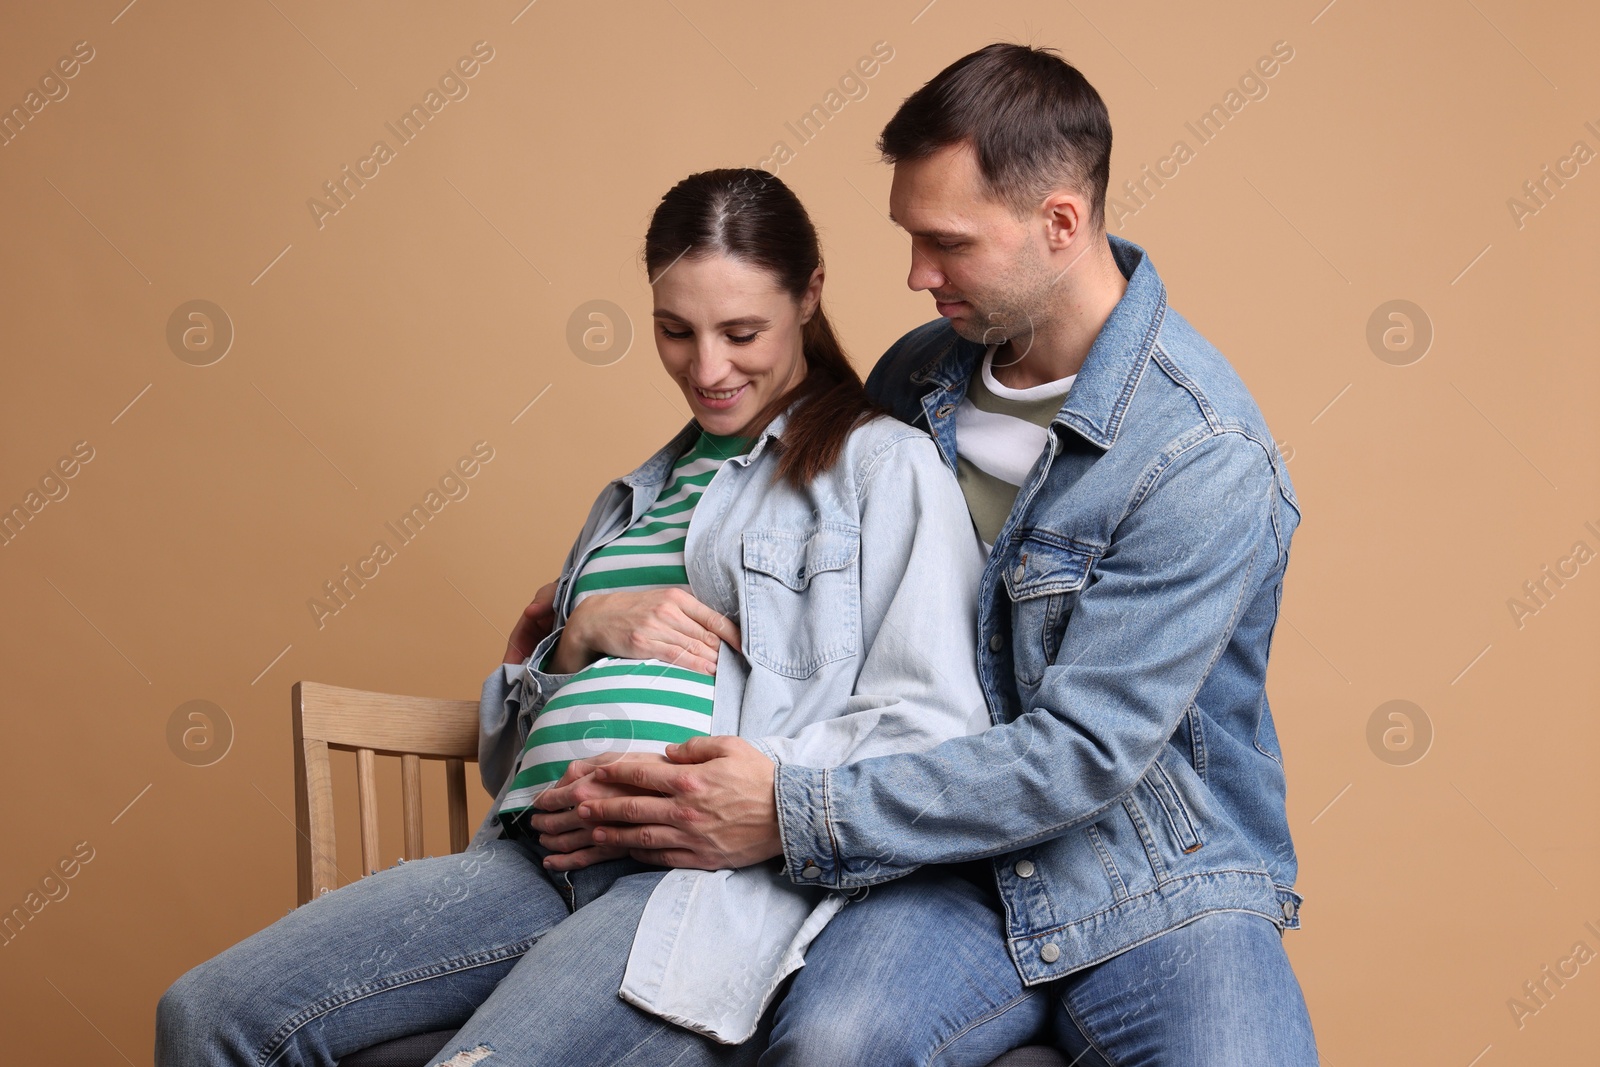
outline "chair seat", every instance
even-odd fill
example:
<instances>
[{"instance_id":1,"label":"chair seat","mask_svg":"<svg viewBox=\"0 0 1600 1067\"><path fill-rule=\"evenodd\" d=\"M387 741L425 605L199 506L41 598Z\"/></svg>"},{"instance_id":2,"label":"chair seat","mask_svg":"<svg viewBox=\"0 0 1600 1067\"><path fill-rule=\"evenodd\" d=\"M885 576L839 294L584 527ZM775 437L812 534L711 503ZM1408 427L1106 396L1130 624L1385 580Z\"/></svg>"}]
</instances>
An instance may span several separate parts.
<instances>
[{"instance_id":1,"label":"chair seat","mask_svg":"<svg viewBox=\"0 0 1600 1067\"><path fill-rule=\"evenodd\" d=\"M337 1067L426 1067L450 1041L457 1031L443 1030L412 1035L381 1043L343 1057L338 1062Z\"/></svg>"},{"instance_id":2,"label":"chair seat","mask_svg":"<svg viewBox=\"0 0 1600 1067\"><path fill-rule=\"evenodd\" d=\"M1069 1067L1068 1061L1058 1050L1045 1046L1026 1046L1006 1053L991 1063L990 1067Z\"/></svg>"},{"instance_id":3,"label":"chair seat","mask_svg":"<svg viewBox=\"0 0 1600 1067\"><path fill-rule=\"evenodd\" d=\"M382 1043L343 1057L337 1067L426 1067L450 1041L456 1031L436 1031L404 1037ZM991 1063L991 1067L1067 1067L1067 1061L1058 1051L1042 1046L1029 1046L1010 1051Z\"/></svg>"}]
</instances>

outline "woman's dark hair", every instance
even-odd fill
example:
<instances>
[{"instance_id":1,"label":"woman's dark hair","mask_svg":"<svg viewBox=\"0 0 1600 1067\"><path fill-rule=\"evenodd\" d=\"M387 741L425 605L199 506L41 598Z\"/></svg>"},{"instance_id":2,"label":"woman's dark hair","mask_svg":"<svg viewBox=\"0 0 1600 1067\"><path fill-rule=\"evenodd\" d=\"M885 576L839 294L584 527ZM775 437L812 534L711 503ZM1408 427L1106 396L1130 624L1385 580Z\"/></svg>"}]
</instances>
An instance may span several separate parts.
<instances>
[{"instance_id":1,"label":"woman's dark hair","mask_svg":"<svg viewBox=\"0 0 1600 1067\"><path fill-rule=\"evenodd\" d=\"M713 169L688 176L666 193L654 213L645 238L644 260L652 285L679 260L724 255L764 270L795 300L802 298L813 272L822 262L816 230L803 206L786 184L766 171L750 168ZM801 382L767 404L749 424L758 430L793 402L801 401L786 423L777 473L799 489L836 462L850 430L867 418L888 411L868 398L862 380L845 355L820 304L802 328L802 351L808 370Z\"/></svg>"},{"instance_id":2,"label":"woman's dark hair","mask_svg":"<svg viewBox=\"0 0 1600 1067\"><path fill-rule=\"evenodd\" d=\"M1067 186L1089 197L1091 228L1103 231L1112 137L1110 117L1102 98L1084 76L1052 49L997 42L956 60L905 100L882 131L877 145L886 163L920 159L954 143L971 143L988 190L1020 216L1034 209L1049 191Z\"/></svg>"}]
</instances>

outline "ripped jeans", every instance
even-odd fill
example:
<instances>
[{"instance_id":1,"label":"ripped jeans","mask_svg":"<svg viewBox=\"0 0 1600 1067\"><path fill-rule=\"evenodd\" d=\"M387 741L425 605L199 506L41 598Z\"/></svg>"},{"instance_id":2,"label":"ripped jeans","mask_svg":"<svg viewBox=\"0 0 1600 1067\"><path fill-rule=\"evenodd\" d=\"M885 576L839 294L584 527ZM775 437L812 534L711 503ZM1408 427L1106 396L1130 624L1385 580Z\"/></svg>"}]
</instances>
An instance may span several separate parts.
<instances>
[{"instance_id":1,"label":"ripped jeans","mask_svg":"<svg viewBox=\"0 0 1600 1067\"><path fill-rule=\"evenodd\" d=\"M462 853L399 863L323 895L182 975L158 1001L155 1067L331 1067L353 1051L409 1034L460 1028L432 1062L446 1067L568 1067L614 1064L641 1067L753 1064L767 1040L765 1028L743 1047L725 1046L640 1011L616 997L639 917L664 870L621 858L563 876L543 870L539 845L496 837Z\"/></svg>"}]
</instances>

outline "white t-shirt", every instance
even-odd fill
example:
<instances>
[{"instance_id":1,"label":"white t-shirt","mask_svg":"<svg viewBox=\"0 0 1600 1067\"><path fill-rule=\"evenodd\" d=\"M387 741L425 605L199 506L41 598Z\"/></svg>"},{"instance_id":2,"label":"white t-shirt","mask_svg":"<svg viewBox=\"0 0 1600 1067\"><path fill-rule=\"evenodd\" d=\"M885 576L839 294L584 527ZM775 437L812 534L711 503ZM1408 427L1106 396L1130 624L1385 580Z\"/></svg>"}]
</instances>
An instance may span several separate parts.
<instances>
[{"instance_id":1,"label":"white t-shirt","mask_svg":"<svg viewBox=\"0 0 1600 1067\"><path fill-rule=\"evenodd\" d=\"M1048 441L1047 425L1076 378L1076 374L1019 390L997 382L991 369L998 344L988 346L974 381L970 382L955 414L958 463L958 475L984 549L989 551L1015 500L1015 496Z\"/></svg>"}]
</instances>

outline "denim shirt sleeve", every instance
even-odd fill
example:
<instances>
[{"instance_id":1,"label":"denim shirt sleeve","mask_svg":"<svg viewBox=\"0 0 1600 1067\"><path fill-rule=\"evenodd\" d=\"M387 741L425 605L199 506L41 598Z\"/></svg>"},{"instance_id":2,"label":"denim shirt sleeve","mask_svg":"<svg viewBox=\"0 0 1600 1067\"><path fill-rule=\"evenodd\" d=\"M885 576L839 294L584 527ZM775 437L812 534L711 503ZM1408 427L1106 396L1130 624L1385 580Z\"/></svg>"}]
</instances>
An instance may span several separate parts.
<instances>
[{"instance_id":1,"label":"denim shirt sleeve","mask_svg":"<svg viewBox=\"0 0 1600 1067\"><path fill-rule=\"evenodd\" d=\"M520 723L525 719L530 722L553 693L572 678L573 674L550 674L536 668L560 639L564 622L537 645L527 661L516 663L502 663L485 680L480 698L479 765L481 779L491 797L495 797L517 761L522 734Z\"/></svg>"},{"instance_id":2,"label":"denim shirt sleeve","mask_svg":"<svg viewBox=\"0 0 1600 1067\"><path fill-rule=\"evenodd\" d=\"M878 453L860 483L860 562L862 651L853 691L838 714L809 724L789 735L746 738L777 763L829 766L878 754L928 749L947 738L987 728L989 714L976 673L976 594L984 557L956 479L941 460L931 439L921 432L891 442ZM814 857L802 849L793 858L795 871L806 869Z\"/></svg>"},{"instance_id":3,"label":"denim shirt sleeve","mask_svg":"<svg viewBox=\"0 0 1600 1067\"><path fill-rule=\"evenodd\" d=\"M479 764L481 780L491 797L496 797L517 762L523 737L521 723L532 719L554 692L571 679L572 675L547 673L538 669L562 637L566 621L562 601L580 553L592 537L608 495L603 490L592 506L584 527L569 549L562 565L557 591L556 613L552 632L536 645L527 660L520 663L503 663L486 677L480 697Z\"/></svg>"},{"instance_id":4,"label":"denim shirt sleeve","mask_svg":"<svg viewBox=\"0 0 1600 1067\"><path fill-rule=\"evenodd\" d=\"M1012 721L973 736L955 737L928 751L879 756L832 769L783 763L776 770L780 831L790 877L807 884L851 888L888 881L927 863L949 863L1003 854L1092 822L1130 791L1154 761L1223 651L1251 595L1281 562L1274 473L1264 448L1242 434L1224 430L1162 455L1140 484L1148 487L1124 517L1079 598L1031 706ZM993 659L995 670L1011 669L1008 654ZM800 862L815 866L806 878Z\"/></svg>"}]
</instances>

